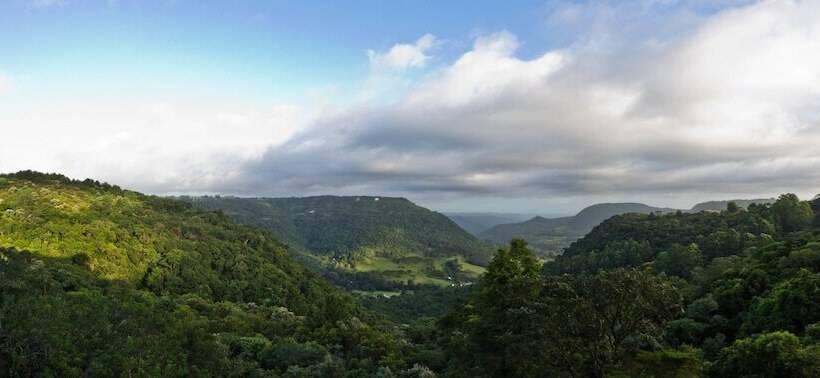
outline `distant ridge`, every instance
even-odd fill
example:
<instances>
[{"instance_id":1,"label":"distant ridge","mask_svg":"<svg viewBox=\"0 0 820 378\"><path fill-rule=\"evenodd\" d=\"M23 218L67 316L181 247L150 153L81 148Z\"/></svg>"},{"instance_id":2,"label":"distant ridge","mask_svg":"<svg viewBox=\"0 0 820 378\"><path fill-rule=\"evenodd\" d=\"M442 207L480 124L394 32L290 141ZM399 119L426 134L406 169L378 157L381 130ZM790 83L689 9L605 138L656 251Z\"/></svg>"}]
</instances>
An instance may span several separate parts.
<instances>
[{"instance_id":1,"label":"distant ridge","mask_svg":"<svg viewBox=\"0 0 820 378\"><path fill-rule=\"evenodd\" d=\"M771 204L777 200L774 198L767 198L763 199L739 199L716 201L710 201L699 203L693 206L689 212L698 212L708 210L721 211L726 210L728 203L733 202L741 208L747 208L751 203L760 204Z\"/></svg>"},{"instance_id":2,"label":"distant ridge","mask_svg":"<svg viewBox=\"0 0 820 378\"><path fill-rule=\"evenodd\" d=\"M492 213L446 213L444 214L465 230L476 236L482 232L501 224L506 224L520 222L530 218L532 215L516 214Z\"/></svg>"},{"instance_id":3,"label":"distant ridge","mask_svg":"<svg viewBox=\"0 0 820 378\"><path fill-rule=\"evenodd\" d=\"M628 213L666 213L675 211L676 209L655 207L640 203L602 203L587 207L574 216L555 218L548 218L537 216L523 222L498 225L481 233L478 237L500 244L506 243L513 238L521 238L528 241L533 249L537 251L543 256L558 254L572 242L589 232L592 228L613 216Z\"/></svg>"},{"instance_id":4,"label":"distant ridge","mask_svg":"<svg viewBox=\"0 0 820 378\"><path fill-rule=\"evenodd\" d=\"M478 234L480 238L502 245L514 238L521 238L528 241L532 248L544 256L559 254L574 241L591 231L594 227L613 216L628 213L639 213L643 214L658 213L666 213L678 211L689 213L695 213L703 211L724 211L731 201L743 209L752 204L771 204L777 200L774 198L762 198L758 199L741 199L710 201L702 202L695 205L690 209L680 209L655 207L640 203L602 203L589 206L583 209L575 216L552 218L537 216L522 222L499 224ZM820 198L820 194L814 198Z\"/></svg>"}]
</instances>

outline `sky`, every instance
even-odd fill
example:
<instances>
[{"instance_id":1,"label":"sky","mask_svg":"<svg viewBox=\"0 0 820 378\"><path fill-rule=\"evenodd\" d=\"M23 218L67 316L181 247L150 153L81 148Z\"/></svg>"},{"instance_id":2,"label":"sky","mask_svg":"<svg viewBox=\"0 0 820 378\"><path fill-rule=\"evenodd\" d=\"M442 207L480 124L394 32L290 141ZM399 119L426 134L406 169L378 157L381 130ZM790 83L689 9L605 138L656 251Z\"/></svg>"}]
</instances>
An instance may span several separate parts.
<instances>
[{"instance_id":1,"label":"sky","mask_svg":"<svg viewBox=\"0 0 820 378\"><path fill-rule=\"evenodd\" d=\"M808 198L820 191L820 1L676 0L597 1L405 1L9 0L0 2L0 173L31 169L94 179L153 194L224 194L246 196L367 195L402 196L439 211L572 213L592 203L632 201L684 209L704 200L771 197L789 191Z\"/></svg>"}]
</instances>

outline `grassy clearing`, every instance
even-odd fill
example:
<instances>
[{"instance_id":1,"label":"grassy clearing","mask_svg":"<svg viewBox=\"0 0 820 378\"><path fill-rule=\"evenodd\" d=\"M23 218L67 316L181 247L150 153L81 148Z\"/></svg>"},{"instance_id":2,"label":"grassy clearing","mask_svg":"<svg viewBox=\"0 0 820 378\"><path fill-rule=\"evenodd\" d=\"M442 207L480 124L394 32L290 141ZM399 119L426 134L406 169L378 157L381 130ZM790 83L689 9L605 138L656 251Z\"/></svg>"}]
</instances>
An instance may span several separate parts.
<instances>
[{"instance_id":1,"label":"grassy clearing","mask_svg":"<svg viewBox=\"0 0 820 378\"><path fill-rule=\"evenodd\" d=\"M354 290L353 293L367 297L385 297L387 298L399 295L402 293L398 291L383 291L379 290L371 291L358 290Z\"/></svg>"},{"instance_id":2,"label":"grassy clearing","mask_svg":"<svg viewBox=\"0 0 820 378\"><path fill-rule=\"evenodd\" d=\"M450 286L452 282L448 275L445 265L447 261L456 259L459 263L462 280L475 281L484 272L484 268L467 262L463 257L459 256L432 258L414 255L396 258L372 256L365 258L358 262L353 270L360 272L375 272L389 280L397 282L403 282L412 281L418 284L431 284L441 286Z\"/></svg>"}]
</instances>

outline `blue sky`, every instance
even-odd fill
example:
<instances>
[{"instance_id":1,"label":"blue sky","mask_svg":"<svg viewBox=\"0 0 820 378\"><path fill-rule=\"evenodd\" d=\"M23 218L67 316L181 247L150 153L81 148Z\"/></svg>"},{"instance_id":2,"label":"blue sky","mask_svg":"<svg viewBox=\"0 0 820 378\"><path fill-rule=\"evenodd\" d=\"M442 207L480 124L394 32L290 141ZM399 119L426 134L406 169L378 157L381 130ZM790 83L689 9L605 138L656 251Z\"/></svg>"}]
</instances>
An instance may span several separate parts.
<instances>
[{"instance_id":1,"label":"blue sky","mask_svg":"<svg viewBox=\"0 0 820 378\"><path fill-rule=\"evenodd\" d=\"M188 92L190 85L206 85L205 90L237 89L243 95L275 97L303 95L304 90L332 85L351 86L368 74L366 50L388 48L398 41L411 41L428 32L453 43L453 51L466 49L473 34L507 28L531 36L534 44L550 43L536 26L545 12L541 2L521 2L517 7L503 6L497 2L393 2L373 1L355 2L217 1L66 1L13 1L0 4L0 43L3 47L3 70L49 82L49 92L60 88L73 91L78 81L92 77L97 81L91 86L126 85L141 88L148 86Z\"/></svg>"},{"instance_id":2,"label":"blue sky","mask_svg":"<svg viewBox=\"0 0 820 378\"><path fill-rule=\"evenodd\" d=\"M549 22L556 10L571 4L586 4L590 2L530 1L359 1L353 2L241 1L15 0L0 3L0 44L3 50L2 69L49 85L47 91L75 91L80 81L87 89L117 85L144 90L157 88L188 93L192 87L207 91L236 90L238 95L273 97L303 95L305 90L330 86L353 87L368 75L367 49L382 50L402 41L412 41L429 32L446 43L436 60L447 62L470 48L472 39L478 35L507 30L524 42L518 52L521 58L533 57L546 50L565 47L573 43L582 31L574 25L555 25ZM685 6L674 2L658 2L654 5L635 5L640 10L633 19L657 17ZM696 13L709 13L721 8L706 2L687 9Z\"/></svg>"},{"instance_id":3,"label":"blue sky","mask_svg":"<svg viewBox=\"0 0 820 378\"><path fill-rule=\"evenodd\" d=\"M405 196L437 209L459 211L571 212L596 201L637 201L682 208L700 200L773 195L786 190L809 196L817 192L817 112L820 108L820 10L812 1L682 0L589 1L245 1L13 0L0 3L0 128L15 143L0 150L0 172L31 168L94 178L153 193L219 193L245 195L364 194Z\"/></svg>"}]
</instances>

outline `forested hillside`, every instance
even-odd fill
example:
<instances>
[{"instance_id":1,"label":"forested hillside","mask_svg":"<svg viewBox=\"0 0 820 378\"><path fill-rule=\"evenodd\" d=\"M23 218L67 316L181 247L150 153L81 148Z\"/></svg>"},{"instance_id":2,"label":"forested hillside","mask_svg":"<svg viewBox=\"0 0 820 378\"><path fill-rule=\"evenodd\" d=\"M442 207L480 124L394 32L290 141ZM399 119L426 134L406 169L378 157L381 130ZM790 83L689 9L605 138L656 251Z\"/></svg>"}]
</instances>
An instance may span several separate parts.
<instances>
[{"instance_id":1,"label":"forested hillside","mask_svg":"<svg viewBox=\"0 0 820 378\"><path fill-rule=\"evenodd\" d=\"M683 298L683 312L663 327L664 340L671 347L695 346L714 376L817 376L820 371L819 333L820 327L820 218L815 215L820 209L820 201L803 202L793 195L784 195L771 205L749 205L747 211L732 203L722 214L702 213L659 216L631 214L616 217L595 228L589 235L575 243L563 255L543 268L549 276L568 274L575 275L622 267L634 267L666 277L675 284Z\"/></svg>"},{"instance_id":2,"label":"forested hillside","mask_svg":"<svg viewBox=\"0 0 820 378\"><path fill-rule=\"evenodd\" d=\"M403 337L357 305L353 298L341 292L291 257L284 246L261 230L238 225L222 214L197 210L183 202L144 195L88 180L83 182L32 172L0 176L0 376L362 376L385 372L406 372L414 377L426 369L398 356L412 356Z\"/></svg>"},{"instance_id":3,"label":"forested hillside","mask_svg":"<svg viewBox=\"0 0 820 378\"><path fill-rule=\"evenodd\" d=\"M309 258L309 262L339 285L353 289L388 290L420 284L448 285L475 280L492 253L492 246L481 242L443 215L418 206L403 198L319 196L300 198L183 197L198 208L222 211L242 223L261 227L292 246L294 250Z\"/></svg>"},{"instance_id":4,"label":"forested hillside","mask_svg":"<svg viewBox=\"0 0 820 378\"><path fill-rule=\"evenodd\" d=\"M367 309L292 258L286 247L261 230L236 224L222 213L198 210L184 202L144 195L92 181L73 181L58 175L24 172L0 177L0 376L146 376L427 377L817 377L820 373L820 200L805 202L788 193L772 203L744 208L731 203L724 212L618 215L603 222L552 261L543 264L520 239L496 253L477 285L447 288L424 287L390 298L366 298Z\"/></svg>"},{"instance_id":5,"label":"forested hillside","mask_svg":"<svg viewBox=\"0 0 820 378\"><path fill-rule=\"evenodd\" d=\"M541 266L523 241L514 241L510 248L496 255L475 294L439 322L438 342L450 345L450 367L475 375L538 377L542 376L695 377L820 377L820 216L820 201L805 202L788 193L770 205L750 205L747 211L732 203L721 213L629 214L613 217L576 242L564 254Z\"/></svg>"},{"instance_id":6,"label":"forested hillside","mask_svg":"<svg viewBox=\"0 0 820 378\"><path fill-rule=\"evenodd\" d=\"M574 216L555 218L548 218L537 216L523 222L497 225L481 233L478 237L503 245L516 237L527 241L532 249L542 257L549 257L559 254L574 241L588 233L595 226L613 216L628 213L641 213L646 214L656 212L660 213L674 211L673 209L654 207L638 203L604 203L590 206L583 209Z\"/></svg>"}]
</instances>

